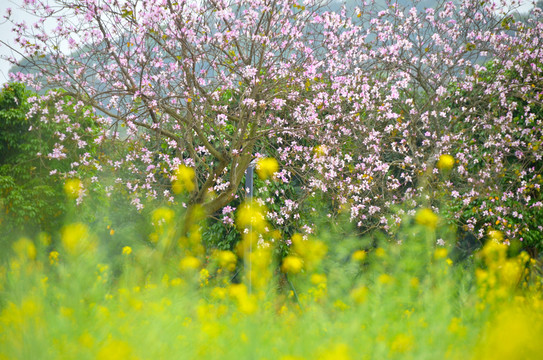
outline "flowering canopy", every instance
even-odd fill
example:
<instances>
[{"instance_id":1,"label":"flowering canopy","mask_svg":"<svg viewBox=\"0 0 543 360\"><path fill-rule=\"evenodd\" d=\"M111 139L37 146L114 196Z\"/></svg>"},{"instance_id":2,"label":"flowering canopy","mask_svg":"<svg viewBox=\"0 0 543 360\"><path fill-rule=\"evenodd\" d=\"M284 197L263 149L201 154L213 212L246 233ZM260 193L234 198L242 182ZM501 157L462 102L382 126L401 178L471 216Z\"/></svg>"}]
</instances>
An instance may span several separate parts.
<instances>
[{"instance_id":1,"label":"flowering canopy","mask_svg":"<svg viewBox=\"0 0 543 360\"><path fill-rule=\"evenodd\" d=\"M27 0L23 7L42 17L35 25L15 24L17 40L25 49L29 66L40 71L36 74L16 74L13 78L34 86L60 89L85 105L89 105L108 119L109 128L97 142L119 139L130 143L122 158L89 164L97 168L128 169L140 179L117 180L134 194L171 195L165 177L175 182L175 172L181 164L198 169L191 201L204 204L210 213L230 204L249 164L260 151L277 156L282 168L276 178L289 183L294 169L303 176L306 192L325 191L339 205L348 207L360 226L390 228L401 221L399 214L390 218L390 209L401 202L414 209L426 183L426 196L450 203L450 217L483 236L489 227L502 227L509 238L523 232L518 216L525 209L540 209L541 140L542 54L540 50L543 31L540 9L534 9L525 21L519 21L491 1L440 1L432 8L421 9L416 0L408 7L395 3L329 10L318 1L270 0L70 0L43 1ZM296 198L278 212L267 215L278 224L301 210ZM446 175L435 165L441 155L449 155ZM44 19L55 19L57 27L48 34ZM64 45L74 52L68 56L62 49ZM119 133L119 124L127 130Z\"/></svg>"}]
</instances>

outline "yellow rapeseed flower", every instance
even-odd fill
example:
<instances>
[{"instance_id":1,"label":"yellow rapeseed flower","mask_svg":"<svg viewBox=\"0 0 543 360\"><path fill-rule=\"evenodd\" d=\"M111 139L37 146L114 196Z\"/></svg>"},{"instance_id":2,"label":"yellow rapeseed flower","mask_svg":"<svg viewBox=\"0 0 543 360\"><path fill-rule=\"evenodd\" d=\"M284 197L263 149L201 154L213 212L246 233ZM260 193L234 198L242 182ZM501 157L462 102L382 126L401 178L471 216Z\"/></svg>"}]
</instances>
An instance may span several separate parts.
<instances>
[{"instance_id":1,"label":"yellow rapeseed flower","mask_svg":"<svg viewBox=\"0 0 543 360\"><path fill-rule=\"evenodd\" d=\"M299 273L301 270L303 266L303 261L299 257L290 255L286 257L283 260L281 267L282 272L286 273L295 274Z\"/></svg>"},{"instance_id":2,"label":"yellow rapeseed flower","mask_svg":"<svg viewBox=\"0 0 543 360\"><path fill-rule=\"evenodd\" d=\"M394 282L394 278L391 276L387 274L380 274L378 278L378 282L385 285L390 284Z\"/></svg>"},{"instance_id":3,"label":"yellow rapeseed flower","mask_svg":"<svg viewBox=\"0 0 543 360\"><path fill-rule=\"evenodd\" d=\"M184 280L178 277L177 277L173 279L172 279L170 283L172 287L175 287L180 286L184 284Z\"/></svg>"},{"instance_id":4,"label":"yellow rapeseed flower","mask_svg":"<svg viewBox=\"0 0 543 360\"><path fill-rule=\"evenodd\" d=\"M157 226L170 223L173 218L174 218L175 214L175 212L171 209L165 207L161 207L153 211L151 218L154 225Z\"/></svg>"},{"instance_id":5,"label":"yellow rapeseed flower","mask_svg":"<svg viewBox=\"0 0 543 360\"><path fill-rule=\"evenodd\" d=\"M315 269L327 253L328 249L325 243L319 240L313 239L304 240L303 236L300 234L294 234L291 239L294 246L295 252L303 258L306 268L309 270Z\"/></svg>"},{"instance_id":6,"label":"yellow rapeseed flower","mask_svg":"<svg viewBox=\"0 0 543 360\"><path fill-rule=\"evenodd\" d=\"M462 322L460 318L456 317L452 318L450 323L447 329L450 333L455 334L459 336L465 336L466 332L466 327L462 325Z\"/></svg>"},{"instance_id":7,"label":"yellow rapeseed flower","mask_svg":"<svg viewBox=\"0 0 543 360\"><path fill-rule=\"evenodd\" d=\"M217 256L220 267L221 267L229 271L233 271L235 269L237 261L237 257L236 256L233 252L229 251L219 251L219 252Z\"/></svg>"},{"instance_id":8,"label":"yellow rapeseed flower","mask_svg":"<svg viewBox=\"0 0 543 360\"><path fill-rule=\"evenodd\" d=\"M258 308L257 301L256 303L256 298L253 296L245 296L247 297L239 298L238 301L238 308L241 313L247 314L251 314L255 313Z\"/></svg>"},{"instance_id":9,"label":"yellow rapeseed flower","mask_svg":"<svg viewBox=\"0 0 543 360\"><path fill-rule=\"evenodd\" d=\"M273 176L279 169L279 166L277 160L273 158L263 158L258 161L256 168L256 171L258 175L261 179L266 179Z\"/></svg>"},{"instance_id":10,"label":"yellow rapeseed flower","mask_svg":"<svg viewBox=\"0 0 543 360\"><path fill-rule=\"evenodd\" d=\"M109 339L104 346L101 347L95 359L106 360L131 359L136 359L133 354L132 348L127 342L119 340Z\"/></svg>"},{"instance_id":11,"label":"yellow rapeseed flower","mask_svg":"<svg viewBox=\"0 0 543 360\"><path fill-rule=\"evenodd\" d=\"M353 261L362 262L366 259L366 255L367 255L365 251L363 250L356 250L352 255L352 259Z\"/></svg>"},{"instance_id":12,"label":"yellow rapeseed flower","mask_svg":"<svg viewBox=\"0 0 543 360\"><path fill-rule=\"evenodd\" d=\"M409 335L402 334L398 334L391 343L390 348L392 352L401 354L409 351L413 348L414 344L414 341L413 336Z\"/></svg>"},{"instance_id":13,"label":"yellow rapeseed flower","mask_svg":"<svg viewBox=\"0 0 543 360\"><path fill-rule=\"evenodd\" d=\"M236 215L236 223L239 229L244 229L252 227L255 232L263 233L267 226L267 222L265 218L265 207L255 201L250 201L242 204L238 209Z\"/></svg>"},{"instance_id":14,"label":"yellow rapeseed flower","mask_svg":"<svg viewBox=\"0 0 543 360\"><path fill-rule=\"evenodd\" d=\"M252 249L256 249L258 245L258 235L255 231L250 231L247 233L242 234L242 239L236 246L236 248L237 256L241 258L244 257L249 254L252 250Z\"/></svg>"},{"instance_id":15,"label":"yellow rapeseed flower","mask_svg":"<svg viewBox=\"0 0 543 360\"><path fill-rule=\"evenodd\" d=\"M502 232L498 230L489 230L488 232L488 236L491 241L498 243L502 243L504 238Z\"/></svg>"},{"instance_id":16,"label":"yellow rapeseed flower","mask_svg":"<svg viewBox=\"0 0 543 360\"><path fill-rule=\"evenodd\" d=\"M37 302L29 296L22 299L22 300L18 306L12 302L8 302L0 313L0 324L2 324L2 330L19 329L24 330L26 326L33 323L34 324L40 322L43 314L43 307L41 302ZM6 344L6 340L2 339L2 345Z\"/></svg>"},{"instance_id":17,"label":"yellow rapeseed flower","mask_svg":"<svg viewBox=\"0 0 543 360\"><path fill-rule=\"evenodd\" d=\"M324 145L319 145L313 148L313 152L317 157L321 157L327 154L328 150L326 146Z\"/></svg>"},{"instance_id":18,"label":"yellow rapeseed flower","mask_svg":"<svg viewBox=\"0 0 543 360\"><path fill-rule=\"evenodd\" d=\"M49 254L49 261L51 265L54 265L58 263L59 255L60 254L56 251L51 251Z\"/></svg>"},{"instance_id":19,"label":"yellow rapeseed flower","mask_svg":"<svg viewBox=\"0 0 543 360\"><path fill-rule=\"evenodd\" d=\"M318 356L317 360L350 360L353 358L350 354L350 349L347 344L340 343L332 346L333 347L328 348Z\"/></svg>"},{"instance_id":20,"label":"yellow rapeseed flower","mask_svg":"<svg viewBox=\"0 0 543 360\"><path fill-rule=\"evenodd\" d=\"M211 292L211 294L212 298L221 300L224 299L225 299L227 291L225 288L219 287L214 287Z\"/></svg>"},{"instance_id":21,"label":"yellow rapeseed flower","mask_svg":"<svg viewBox=\"0 0 543 360\"><path fill-rule=\"evenodd\" d=\"M504 285L510 288L515 287L520 281L522 277L522 272L524 269L523 264L519 263L516 259L511 259L513 260L508 260L502 261L500 265L497 270L501 280Z\"/></svg>"},{"instance_id":22,"label":"yellow rapeseed flower","mask_svg":"<svg viewBox=\"0 0 543 360\"><path fill-rule=\"evenodd\" d=\"M16 255L21 259L25 259L34 260L36 257L36 249L34 243L30 239L22 237L18 240L14 243L13 243L12 247Z\"/></svg>"},{"instance_id":23,"label":"yellow rapeseed flower","mask_svg":"<svg viewBox=\"0 0 543 360\"><path fill-rule=\"evenodd\" d=\"M543 348L543 343L539 340L543 338L543 327L534 312L514 304L510 306L505 307L500 311L488 325L481 342L477 349L474 358L481 359L503 360L510 359L535 359L540 358Z\"/></svg>"},{"instance_id":24,"label":"yellow rapeseed flower","mask_svg":"<svg viewBox=\"0 0 543 360\"><path fill-rule=\"evenodd\" d=\"M327 280L327 279L326 275L322 274L312 274L310 278L310 282L314 285L326 284Z\"/></svg>"},{"instance_id":25,"label":"yellow rapeseed flower","mask_svg":"<svg viewBox=\"0 0 543 360\"><path fill-rule=\"evenodd\" d=\"M206 268L202 268L204 269L200 270L200 285L201 287L205 286L209 284L210 273L209 272Z\"/></svg>"},{"instance_id":26,"label":"yellow rapeseed flower","mask_svg":"<svg viewBox=\"0 0 543 360\"><path fill-rule=\"evenodd\" d=\"M124 246L122 250L122 254L127 256L131 254L132 252L132 248L129 246Z\"/></svg>"},{"instance_id":27,"label":"yellow rapeseed flower","mask_svg":"<svg viewBox=\"0 0 543 360\"><path fill-rule=\"evenodd\" d=\"M437 260L446 258L448 254L448 252L446 248L439 248L435 250L434 255L434 259L436 259Z\"/></svg>"},{"instance_id":28,"label":"yellow rapeseed flower","mask_svg":"<svg viewBox=\"0 0 543 360\"><path fill-rule=\"evenodd\" d=\"M379 247L375 250L375 256L379 257L380 258L384 258L386 256L386 252L383 248Z\"/></svg>"},{"instance_id":29,"label":"yellow rapeseed flower","mask_svg":"<svg viewBox=\"0 0 543 360\"><path fill-rule=\"evenodd\" d=\"M67 196L72 199L76 199L79 195L81 190L81 182L78 178L75 178L71 179L67 179L65 182L64 187L64 191Z\"/></svg>"},{"instance_id":30,"label":"yellow rapeseed flower","mask_svg":"<svg viewBox=\"0 0 543 360\"><path fill-rule=\"evenodd\" d=\"M437 166L440 170L450 170L453 168L454 164L455 161L453 156L446 154L442 155L441 155L438 161Z\"/></svg>"},{"instance_id":31,"label":"yellow rapeseed flower","mask_svg":"<svg viewBox=\"0 0 543 360\"><path fill-rule=\"evenodd\" d=\"M248 294L247 288L245 284L233 284L229 286L228 290L230 297L237 301L238 308L241 312L247 314L251 314L253 313L258 309L255 297Z\"/></svg>"},{"instance_id":32,"label":"yellow rapeseed flower","mask_svg":"<svg viewBox=\"0 0 543 360\"><path fill-rule=\"evenodd\" d=\"M334 303L334 308L338 309L339 310L344 311L349 309L349 306L339 299L337 299Z\"/></svg>"},{"instance_id":33,"label":"yellow rapeseed flower","mask_svg":"<svg viewBox=\"0 0 543 360\"><path fill-rule=\"evenodd\" d=\"M80 345L88 349L92 349L95 344L95 340L93 336L87 331L84 331L79 338L78 341Z\"/></svg>"},{"instance_id":34,"label":"yellow rapeseed flower","mask_svg":"<svg viewBox=\"0 0 543 360\"><path fill-rule=\"evenodd\" d=\"M366 286L362 286L356 288L351 291L350 296L352 300L356 303L361 304L365 302L367 298L369 290Z\"/></svg>"},{"instance_id":35,"label":"yellow rapeseed flower","mask_svg":"<svg viewBox=\"0 0 543 360\"><path fill-rule=\"evenodd\" d=\"M418 224L423 225L431 229L436 229L439 218L438 217L431 209L427 208L423 208L418 211L417 212L415 216L415 220Z\"/></svg>"},{"instance_id":36,"label":"yellow rapeseed flower","mask_svg":"<svg viewBox=\"0 0 543 360\"><path fill-rule=\"evenodd\" d=\"M174 181L172 185L172 189L175 194L178 194L184 191L191 192L195 189L196 185L195 184L195 170L185 165L180 165L178 169L175 171L175 175L176 179Z\"/></svg>"},{"instance_id":37,"label":"yellow rapeseed flower","mask_svg":"<svg viewBox=\"0 0 543 360\"><path fill-rule=\"evenodd\" d=\"M199 268L201 263L199 259L193 256L188 256L181 259L180 264L180 268L185 271L190 270L194 270L198 268Z\"/></svg>"},{"instance_id":38,"label":"yellow rapeseed flower","mask_svg":"<svg viewBox=\"0 0 543 360\"><path fill-rule=\"evenodd\" d=\"M486 265L491 268L495 268L501 266L505 260L507 255L507 245L498 242L492 241L487 241L481 252L484 259Z\"/></svg>"},{"instance_id":39,"label":"yellow rapeseed flower","mask_svg":"<svg viewBox=\"0 0 543 360\"><path fill-rule=\"evenodd\" d=\"M247 288L245 284L241 283L242 284L231 284L228 288L228 292L230 297L233 298L239 298L247 296Z\"/></svg>"},{"instance_id":40,"label":"yellow rapeseed flower","mask_svg":"<svg viewBox=\"0 0 543 360\"><path fill-rule=\"evenodd\" d=\"M88 231L88 225L81 223L75 223L64 226L61 231L61 240L62 244L69 254L74 255L80 254L87 251L94 250L96 245L90 238Z\"/></svg>"}]
</instances>

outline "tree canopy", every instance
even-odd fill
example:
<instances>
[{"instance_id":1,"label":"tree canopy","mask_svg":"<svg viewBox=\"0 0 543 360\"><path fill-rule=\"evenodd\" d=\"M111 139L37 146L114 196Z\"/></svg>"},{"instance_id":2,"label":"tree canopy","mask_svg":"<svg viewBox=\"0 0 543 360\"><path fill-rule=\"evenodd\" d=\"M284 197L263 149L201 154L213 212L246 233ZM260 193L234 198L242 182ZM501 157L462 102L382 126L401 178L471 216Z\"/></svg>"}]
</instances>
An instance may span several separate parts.
<instances>
[{"instance_id":1,"label":"tree canopy","mask_svg":"<svg viewBox=\"0 0 543 360\"><path fill-rule=\"evenodd\" d=\"M40 0L25 2L25 8L41 18L33 26L14 24L18 42L25 47L27 65L39 73L19 73L13 77L37 88L56 88L64 92L50 92L47 99L67 94L106 117L109 127L95 142L118 140L128 145L117 160L89 160L97 169L128 170L131 177L117 181L133 193L135 206L141 205L141 196L172 198L170 185L180 164L196 168L196 186L191 192L191 203L202 203L210 214L232 203L248 165L256 157L277 156L282 168L277 177L286 184L299 177L306 198L324 191L336 208L346 207L360 227L392 230L401 223L402 214L391 211L401 203L409 212L423 204L432 207L439 201L450 204L448 218L483 237L490 228L499 227L510 238L523 238L524 226L518 219L517 203L524 209L541 209L540 188L542 129L540 111L543 87L541 43L543 32L541 9L535 8L522 23L494 1L440 1L422 10L417 2L362 5L331 10L319 1L270 0L138 1L89 0L45 2ZM268 217L278 224L303 212L302 198L294 198ZM454 157L453 169L435 166L442 155ZM58 25L52 33L45 31L45 19L54 19ZM63 49L63 44L73 51L69 56Z\"/></svg>"}]
</instances>

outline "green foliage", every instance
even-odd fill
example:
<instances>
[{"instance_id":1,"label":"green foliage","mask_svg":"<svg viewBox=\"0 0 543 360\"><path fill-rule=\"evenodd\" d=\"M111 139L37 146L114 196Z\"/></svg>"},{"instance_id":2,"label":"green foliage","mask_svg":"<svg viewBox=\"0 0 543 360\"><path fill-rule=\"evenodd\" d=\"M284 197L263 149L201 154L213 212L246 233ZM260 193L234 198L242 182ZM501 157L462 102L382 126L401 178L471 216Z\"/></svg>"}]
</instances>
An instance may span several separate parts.
<instances>
[{"instance_id":1,"label":"green foliage","mask_svg":"<svg viewBox=\"0 0 543 360\"><path fill-rule=\"evenodd\" d=\"M30 104L27 99L36 95L26 90L22 84L12 83L5 86L0 93L0 221L3 229L0 234L2 238L15 231L31 235L40 230L51 231L59 227L59 221L66 210L62 188L63 180L57 175L51 175L51 171L70 171L70 163L78 159L79 154L85 151L94 152L90 145L81 150L74 140L66 150L66 158L59 160L52 160L47 155L52 152L57 134L64 132L68 125L68 121L52 121L56 111L55 104L52 100L46 105L47 109L29 117ZM81 110L75 111L68 97L64 97L64 110L69 114L69 118L77 118L81 125L80 130L75 132L83 139L87 140L94 135L89 129L97 128L91 116L84 115ZM43 122L42 116L49 120Z\"/></svg>"},{"instance_id":2,"label":"green foliage","mask_svg":"<svg viewBox=\"0 0 543 360\"><path fill-rule=\"evenodd\" d=\"M271 199L271 201L266 201L266 207L268 212L272 214L279 214L286 205L289 200L301 198L299 181L294 180L288 183L284 183L279 180L262 180L255 174L253 179L255 199L260 199L262 200ZM223 217L222 213L217 213L209 218L203 235L208 247L226 250L232 250L241 239L241 235L233 224L227 224L223 223ZM280 239L287 239L300 230L301 226L311 220L311 215L308 211L303 217L290 218L286 223L276 224L276 227L281 230L277 237L281 237L278 242L278 250L282 258L288 251L288 245ZM234 208L238 208L244 199L243 189L238 190L238 197L229 205ZM230 218L235 218L232 213Z\"/></svg>"},{"instance_id":3,"label":"green foliage","mask_svg":"<svg viewBox=\"0 0 543 360\"><path fill-rule=\"evenodd\" d=\"M26 118L30 107L26 99L31 95L21 84L10 84L0 92L0 198L2 227L7 233L15 228L24 226L28 230L33 230L41 223L47 223L52 226L64 209L63 200L59 194L61 190L61 183L57 181L47 181L48 171L42 159L35 155L39 153L47 153L47 142L42 139L41 134L37 135L29 131L30 126L36 125L36 119ZM52 136L52 132L45 132L44 136Z\"/></svg>"},{"instance_id":4,"label":"green foliage","mask_svg":"<svg viewBox=\"0 0 543 360\"><path fill-rule=\"evenodd\" d=\"M492 181L492 186L477 189L472 195L471 200L467 205L461 197L449 197L452 189L462 192L465 178L452 174L450 180L453 186L441 188L442 202L448 206L443 207L448 219L464 226L466 231L470 226L472 233L481 236L486 234L484 229L493 228L504 233L504 242L520 241L523 249L536 257L543 251L543 230L541 226L542 212L537 204L543 202L542 186L543 164L541 157L541 146L543 138L533 141L540 132L543 115L543 108L539 102L534 102L535 93L541 84L524 84L531 89L526 93L509 93L505 100L484 93L481 84L493 83L497 81L522 79L519 68L526 72L539 71L543 68L542 64L533 64L527 61L517 60L519 65L506 69L501 68L496 61L490 61L484 65L484 70L477 73L478 83L469 91L461 88L455 84L449 85L449 93L454 94L446 104L451 108L453 122L450 129L452 133L459 134L470 131L460 108L474 106L495 119L508 116L512 118L511 126L506 130L497 122L495 126L488 126L470 135L469 143L459 143L458 148L470 148L469 154L465 152L461 155L468 154L470 161L465 167L468 174L480 174L490 167L500 169ZM501 152L492 142L516 144L514 148ZM462 102L455 102L455 98L463 98ZM451 154L455 156L456 149L452 149ZM529 107L531 116L526 116ZM432 181L429 186L437 186ZM507 17L508 22L513 21Z\"/></svg>"}]
</instances>

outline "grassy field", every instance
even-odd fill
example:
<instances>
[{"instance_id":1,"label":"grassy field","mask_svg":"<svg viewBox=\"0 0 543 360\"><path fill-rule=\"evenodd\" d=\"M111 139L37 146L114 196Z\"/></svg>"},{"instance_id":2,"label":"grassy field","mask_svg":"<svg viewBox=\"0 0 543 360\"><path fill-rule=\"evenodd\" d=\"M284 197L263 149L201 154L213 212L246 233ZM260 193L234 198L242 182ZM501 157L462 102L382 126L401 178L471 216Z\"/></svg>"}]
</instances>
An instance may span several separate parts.
<instances>
[{"instance_id":1,"label":"grassy field","mask_svg":"<svg viewBox=\"0 0 543 360\"><path fill-rule=\"evenodd\" d=\"M322 227L316 236L293 235L290 255L279 260L272 237L255 208L246 218L238 215L237 222L254 230L245 232L242 242L232 251L211 251L202 245L201 228L194 224L187 233L180 234L177 224L182 223L181 215L168 208L154 210L150 220L153 231L147 244L119 247L113 255L104 250L107 239L98 238L89 224L75 222L64 225L58 243L43 235L35 239L22 238L15 240L0 269L0 359L327 359L381 359L385 358L448 359L535 359L543 352L543 301L541 297L541 279L533 271L534 263L525 252L510 257L510 249L491 238L483 249L468 259L456 262L447 247L436 246L437 216L425 209L394 239L376 237L364 239L349 236L349 229Z\"/></svg>"}]
</instances>

